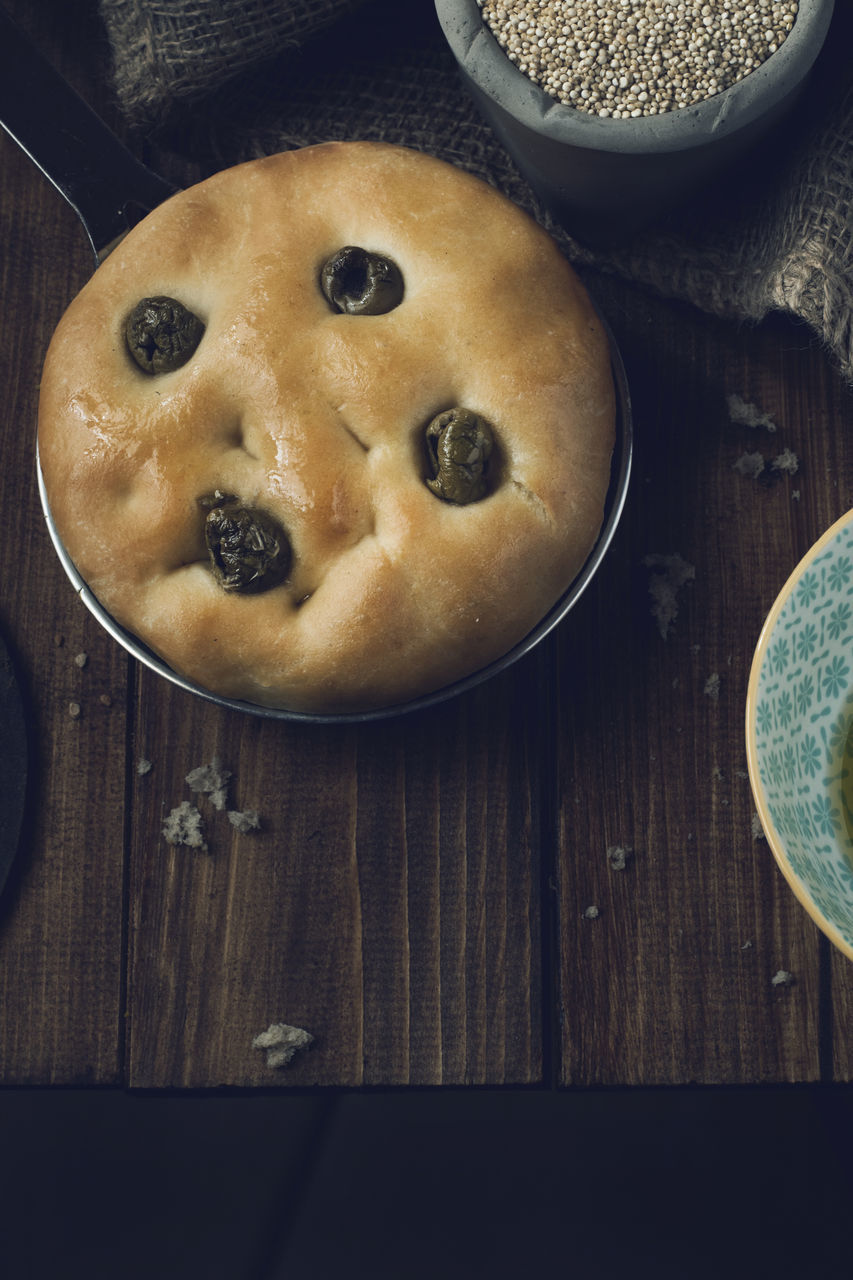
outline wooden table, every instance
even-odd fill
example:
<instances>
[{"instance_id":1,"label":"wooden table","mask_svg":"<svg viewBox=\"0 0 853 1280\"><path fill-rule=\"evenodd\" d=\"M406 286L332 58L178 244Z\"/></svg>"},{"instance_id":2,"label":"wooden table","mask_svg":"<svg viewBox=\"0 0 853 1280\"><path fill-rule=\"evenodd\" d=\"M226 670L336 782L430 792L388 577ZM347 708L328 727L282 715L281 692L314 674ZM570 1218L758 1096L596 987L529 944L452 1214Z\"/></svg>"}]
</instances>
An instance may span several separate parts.
<instances>
[{"instance_id":1,"label":"wooden table","mask_svg":"<svg viewBox=\"0 0 853 1280\"><path fill-rule=\"evenodd\" d=\"M0 419L0 496L7 540L0 583L0 622L20 665L31 711L33 762L29 820L16 869L0 905L0 1081L7 1085L105 1085L157 1089L466 1085L565 1086L850 1080L853 969L822 937L787 888L755 826L744 748L744 705L749 666L762 622L786 576L814 540L852 504L851 396L808 331L782 320L742 329L604 277L587 277L619 340L633 393L636 435L632 487L620 528L600 573L569 618L541 647L501 677L439 707L384 724L314 727L232 714L177 690L128 658L78 602L52 550L39 504L33 463L39 368L53 326L92 268L77 219L14 145L0 137L0 293L4 411ZM203 799L209 854L169 846L160 835L165 815L190 795L185 774L217 757L233 773L232 802L261 812L262 831L241 836ZM35 13L18 3L22 23L90 102L118 127L103 80L103 49L80 39L75 9ZM677 591L678 612L665 639L651 610L649 557L678 555L696 574ZM252 1037L279 1020L309 1030L316 1042L283 1070L270 1069ZM800 466L764 484L734 469L746 450L772 458L788 448ZM777 423L776 434L734 424L726 402L735 393ZM772 984L779 969L793 974L792 985Z\"/></svg>"}]
</instances>

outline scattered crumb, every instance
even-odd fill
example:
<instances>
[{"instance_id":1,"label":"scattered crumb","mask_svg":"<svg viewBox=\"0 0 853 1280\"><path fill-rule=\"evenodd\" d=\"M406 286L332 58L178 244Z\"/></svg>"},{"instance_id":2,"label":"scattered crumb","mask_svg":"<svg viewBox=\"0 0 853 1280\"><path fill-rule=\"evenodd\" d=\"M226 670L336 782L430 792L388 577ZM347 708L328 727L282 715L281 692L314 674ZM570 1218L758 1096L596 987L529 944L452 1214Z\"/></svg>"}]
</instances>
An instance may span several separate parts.
<instances>
[{"instance_id":1,"label":"scattered crumb","mask_svg":"<svg viewBox=\"0 0 853 1280\"><path fill-rule=\"evenodd\" d=\"M215 757L210 764L197 767L186 774L185 780L192 791L198 794L208 795L214 808L225 812L232 827L242 835L261 830L260 814L251 808L243 811L227 808L227 793L232 774L223 768L219 760ZM187 800L172 811L163 830L163 835L171 844L183 844L208 851L208 846L204 837L200 810ZM142 775L146 774L153 768L149 760L141 759L137 762L137 774Z\"/></svg>"},{"instance_id":2,"label":"scattered crumb","mask_svg":"<svg viewBox=\"0 0 853 1280\"><path fill-rule=\"evenodd\" d=\"M791 491L791 495L792 499L799 501L801 497L801 493L799 489Z\"/></svg>"},{"instance_id":3,"label":"scattered crumb","mask_svg":"<svg viewBox=\"0 0 853 1280\"><path fill-rule=\"evenodd\" d=\"M589 905L583 912L583 919L592 920L599 917L600 913L599 907L595 905Z\"/></svg>"},{"instance_id":4,"label":"scattered crumb","mask_svg":"<svg viewBox=\"0 0 853 1280\"><path fill-rule=\"evenodd\" d=\"M777 427L769 415L760 411L756 405L747 402L740 396L736 394L727 395L727 404L730 420L734 423L752 428L762 428L772 433L776 433Z\"/></svg>"},{"instance_id":5,"label":"scattered crumb","mask_svg":"<svg viewBox=\"0 0 853 1280\"><path fill-rule=\"evenodd\" d=\"M209 795L212 803L217 810L225 810L227 803L227 786L232 775L229 771L222 769L220 761L215 757L211 764L198 767L186 775L186 781L191 789L195 792Z\"/></svg>"},{"instance_id":6,"label":"scattered crumb","mask_svg":"<svg viewBox=\"0 0 853 1280\"><path fill-rule=\"evenodd\" d=\"M643 565L651 570L648 590L652 599L651 614L656 619L661 637L666 639L678 612L677 593L682 586L695 578L695 567L683 559L678 553L668 554L655 554L646 555L642 561Z\"/></svg>"},{"instance_id":7,"label":"scattered crumb","mask_svg":"<svg viewBox=\"0 0 853 1280\"><path fill-rule=\"evenodd\" d=\"M258 812L254 810L247 810L242 812L233 810L229 810L227 814L229 820L231 824L236 830L242 834L246 834L260 829L260 818Z\"/></svg>"},{"instance_id":8,"label":"scattered crumb","mask_svg":"<svg viewBox=\"0 0 853 1280\"><path fill-rule=\"evenodd\" d=\"M739 457L733 465L733 470L746 477L756 479L764 472L765 460L761 452L746 452Z\"/></svg>"},{"instance_id":9,"label":"scattered crumb","mask_svg":"<svg viewBox=\"0 0 853 1280\"><path fill-rule=\"evenodd\" d=\"M741 945L741 950L747 950L752 948L753 944L752 940L748 940Z\"/></svg>"},{"instance_id":10,"label":"scattered crumb","mask_svg":"<svg viewBox=\"0 0 853 1280\"><path fill-rule=\"evenodd\" d=\"M74 661L76 666L81 669L87 665L88 659L88 655L84 652L80 652L75 656Z\"/></svg>"},{"instance_id":11,"label":"scattered crumb","mask_svg":"<svg viewBox=\"0 0 853 1280\"><path fill-rule=\"evenodd\" d=\"M725 781L725 775L723 770L717 765L715 765L712 770L712 779L715 781Z\"/></svg>"},{"instance_id":12,"label":"scattered crumb","mask_svg":"<svg viewBox=\"0 0 853 1280\"><path fill-rule=\"evenodd\" d=\"M621 871L625 870L629 859L633 853L633 848L630 846L608 846L606 854L611 869L615 871Z\"/></svg>"},{"instance_id":13,"label":"scattered crumb","mask_svg":"<svg viewBox=\"0 0 853 1280\"><path fill-rule=\"evenodd\" d=\"M752 837L753 841L758 841L766 838L760 818L757 812L752 815L751 823Z\"/></svg>"},{"instance_id":14,"label":"scattered crumb","mask_svg":"<svg viewBox=\"0 0 853 1280\"><path fill-rule=\"evenodd\" d=\"M785 986L791 986L795 984L795 979L793 974L784 970L779 970L771 979L771 983L774 987Z\"/></svg>"},{"instance_id":15,"label":"scattered crumb","mask_svg":"<svg viewBox=\"0 0 853 1280\"><path fill-rule=\"evenodd\" d=\"M719 700L721 683L720 677L718 673L713 673L705 680L704 691L705 695L715 701Z\"/></svg>"},{"instance_id":16,"label":"scattered crumb","mask_svg":"<svg viewBox=\"0 0 853 1280\"><path fill-rule=\"evenodd\" d=\"M64 636L60 633L55 633L54 638L54 643L57 648L64 646L65 640Z\"/></svg>"},{"instance_id":17,"label":"scattered crumb","mask_svg":"<svg viewBox=\"0 0 853 1280\"><path fill-rule=\"evenodd\" d=\"M797 455L790 449L786 448L774 458L771 465L773 470L793 475L798 471L799 465L799 460Z\"/></svg>"},{"instance_id":18,"label":"scattered crumb","mask_svg":"<svg viewBox=\"0 0 853 1280\"><path fill-rule=\"evenodd\" d=\"M76 719L80 717L81 713L81 706L76 700L68 703L68 713L72 719Z\"/></svg>"},{"instance_id":19,"label":"scattered crumb","mask_svg":"<svg viewBox=\"0 0 853 1280\"><path fill-rule=\"evenodd\" d=\"M180 805L170 812L162 829L162 833L167 842L175 846L181 845L207 852L207 846L203 832L201 816L197 808L184 800Z\"/></svg>"},{"instance_id":20,"label":"scattered crumb","mask_svg":"<svg viewBox=\"0 0 853 1280\"><path fill-rule=\"evenodd\" d=\"M287 1066L297 1052L310 1046L315 1038L303 1029L280 1023L273 1024L265 1031L254 1037L252 1044L253 1048L266 1050L267 1067L275 1068Z\"/></svg>"},{"instance_id":21,"label":"scattered crumb","mask_svg":"<svg viewBox=\"0 0 853 1280\"><path fill-rule=\"evenodd\" d=\"M139 776L143 776L149 773L152 768L152 763L148 760L142 757L137 763L137 773Z\"/></svg>"},{"instance_id":22,"label":"scattered crumb","mask_svg":"<svg viewBox=\"0 0 853 1280\"><path fill-rule=\"evenodd\" d=\"M99 696L99 701L103 706L108 707L112 706L112 697L108 694L104 693Z\"/></svg>"}]
</instances>

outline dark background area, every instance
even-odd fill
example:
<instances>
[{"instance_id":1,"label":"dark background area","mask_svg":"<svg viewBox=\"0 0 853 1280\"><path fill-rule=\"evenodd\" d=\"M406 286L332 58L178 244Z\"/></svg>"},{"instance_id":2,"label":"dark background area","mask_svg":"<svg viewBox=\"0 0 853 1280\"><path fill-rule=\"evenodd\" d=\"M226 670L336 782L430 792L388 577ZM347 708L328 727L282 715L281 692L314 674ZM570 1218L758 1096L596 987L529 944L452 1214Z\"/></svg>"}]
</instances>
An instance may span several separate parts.
<instances>
[{"instance_id":1,"label":"dark background area","mask_svg":"<svg viewBox=\"0 0 853 1280\"><path fill-rule=\"evenodd\" d=\"M551 1275L603 1280L628 1274L685 1280L725 1277L811 1277L851 1273L853 1092L846 1086L590 1091L452 1091L172 1096L90 1091L0 1091L0 1239L6 1280L73 1278L140 1280L282 1280L296 1276L415 1280Z\"/></svg>"}]
</instances>

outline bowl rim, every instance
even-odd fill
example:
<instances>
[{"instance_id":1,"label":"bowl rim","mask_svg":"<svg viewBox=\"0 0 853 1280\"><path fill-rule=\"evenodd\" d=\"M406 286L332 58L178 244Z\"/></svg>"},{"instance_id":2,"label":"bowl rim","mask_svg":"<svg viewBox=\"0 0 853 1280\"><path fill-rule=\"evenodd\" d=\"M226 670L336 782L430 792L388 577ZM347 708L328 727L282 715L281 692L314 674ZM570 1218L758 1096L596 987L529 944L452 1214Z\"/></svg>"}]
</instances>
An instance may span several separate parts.
<instances>
[{"instance_id":1,"label":"bowl rim","mask_svg":"<svg viewBox=\"0 0 853 1280\"><path fill-rule=\"evenodd\" d=\"M835 0L800 0L795 22L779 49L735 84L698 103L650 116L627 119L602 118L558 102L512 63L483 18L477 0L434 0L437 16L449 46L460 67L478 89L510 115L536 133L557 142L584 149L623 154L675 153L696 144L709 145L749 125L794 91L808 73L825 40L833 13Z\"/></svg>"},{"instance_id":2,"label":"bowl rim","mask_svg":"<svg viewBox=\"0 0 853 1280\"><path fill-rule=\"evenodd\" d=\"M442 703L482 683L511 666L541 642L569 613L592 580L616 533L627 498L633 458L633 420L630 394L623 360L611 329L596 303L591 299L609 342L611 364L616 400L615 438L603 519L596 541L574 580L536 626L506 653L465 677L412 699L372 709L323 713L292 710L223 697L180 675L144 643L118 623L96 597L78 571L60 537L50 509L36 441L35 459L39 497L51 541L65 573L81 601L119 645L146 667L183 690L226 709L240 711L260 718L315 724L351 724L392 719Z\"/></svg>"},{"instance_id":3,"label":"bowl rim","mask_svg":"<svg viewBox=\"0 0 853 1280\"><path fill-rule=\"evenodd\" d=\"M842 529L853 524L853 508L835 521L806 552L785 581L763 623L752 660L747 690L745 724L747 766L753 797L761 825L775 861L796 898L817 926L848 959L853 960L853 945L843 937L838 929L820 910L790 864L783 841L770 814L760 776L755 732L759 682L770 640L780 615L803 574L827 545L833 541Z\"/></svg>"}]
</instances>

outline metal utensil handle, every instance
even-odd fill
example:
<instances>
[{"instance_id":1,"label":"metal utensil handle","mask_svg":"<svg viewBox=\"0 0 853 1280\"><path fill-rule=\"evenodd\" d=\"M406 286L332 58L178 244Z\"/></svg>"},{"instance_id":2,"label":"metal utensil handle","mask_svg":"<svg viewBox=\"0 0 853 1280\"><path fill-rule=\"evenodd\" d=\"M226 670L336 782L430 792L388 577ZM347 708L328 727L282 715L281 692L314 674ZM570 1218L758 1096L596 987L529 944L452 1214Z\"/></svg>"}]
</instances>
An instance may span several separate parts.
<instances>
[{"instance_id":1,"label":"metal utensil handle","mask_svg":"<svg viewBox=\"0 0 853 1280\"><path fill-rule=\"evenodd\" d=\"M108 127L41 54L5 13L0 10L0 124L52 183L80 217L98 263L108 247L136 221L177 190L139 162Z\"/></svg>"}]
</instances>

